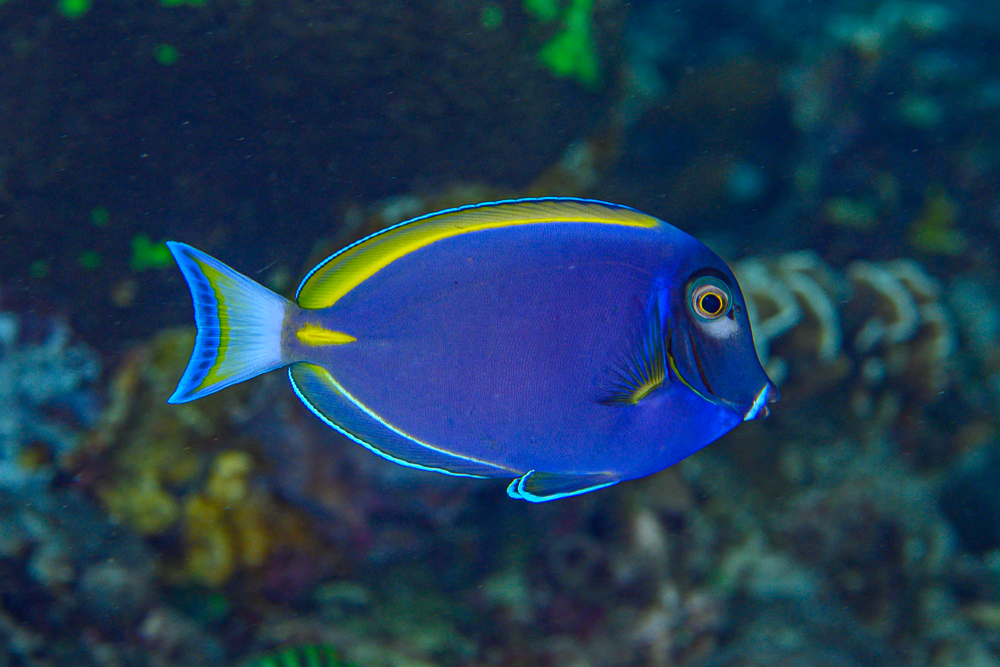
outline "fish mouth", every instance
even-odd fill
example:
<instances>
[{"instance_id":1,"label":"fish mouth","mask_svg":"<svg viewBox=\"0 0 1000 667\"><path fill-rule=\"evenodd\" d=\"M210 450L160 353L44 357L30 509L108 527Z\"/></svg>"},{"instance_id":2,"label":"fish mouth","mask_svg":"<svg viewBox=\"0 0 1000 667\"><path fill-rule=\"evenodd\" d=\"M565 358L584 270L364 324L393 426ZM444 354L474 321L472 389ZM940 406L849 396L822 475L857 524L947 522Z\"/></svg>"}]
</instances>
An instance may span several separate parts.
<instances>
[{"instance_id":1,"label":"fish mouth","mask_svg":"<svg viewBox=\"0 0 1000 667\"><path fill-rule=\"evenodd\" d=\"M768 381L756 396L750 408L746 413L744 417L744 421L748 421L759 418L765 418L769 415L770 411L766 403L772 403L777 401L779 397L779 393L777 388L772 382Z\"/></svg>"},{"instance_id":2,"label":"fish mouth","mask_svg":"<svg viewBox=\"0 0 1000 667\"><path fill-rule=\"evenodd\" d=\"M728 407L738 414L741 401L736 401L725 398L717 394L709 379L707 370L693 337L682 331L682 342L687 341L697 375L696 381L700 380L703 389L696 388L682 373L677 362L673 348L673 336L666 341L665 350L671 376L676 378L689 389L707 402ZM770 379L765 377L765 384L756 395L749 409L744 415L743 421L749 421L754 419L767 417L771 413L767 404L775 402L779 399L779 391L777 387Z\"/></svg>"}]
</instances>

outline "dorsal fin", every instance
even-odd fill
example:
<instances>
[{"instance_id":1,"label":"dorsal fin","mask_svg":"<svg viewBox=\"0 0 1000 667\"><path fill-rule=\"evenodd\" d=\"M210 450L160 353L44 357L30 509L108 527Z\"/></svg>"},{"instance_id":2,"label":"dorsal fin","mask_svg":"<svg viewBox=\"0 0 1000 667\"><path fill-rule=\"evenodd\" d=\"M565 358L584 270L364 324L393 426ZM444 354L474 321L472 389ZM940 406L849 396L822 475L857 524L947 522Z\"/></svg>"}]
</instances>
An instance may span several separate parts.
<instances>
[{"instance_id":1,"label":"dorsal fin","mask_svg":"<svg viewBox=\"0 0 1000 667\"><path fill-rule=\"evenodd\" d=\"M299 307L313 309L330 307L360 283L397 259L439 240L470 232L519 225L565 223L592 223L651 228L661 224L658 219L627 207L591 200L568 198L538 198L495 202L455 208L419 217L373 234L347 247L323 261L306 276L295 295Z\"/></svg>"}]
</instances>

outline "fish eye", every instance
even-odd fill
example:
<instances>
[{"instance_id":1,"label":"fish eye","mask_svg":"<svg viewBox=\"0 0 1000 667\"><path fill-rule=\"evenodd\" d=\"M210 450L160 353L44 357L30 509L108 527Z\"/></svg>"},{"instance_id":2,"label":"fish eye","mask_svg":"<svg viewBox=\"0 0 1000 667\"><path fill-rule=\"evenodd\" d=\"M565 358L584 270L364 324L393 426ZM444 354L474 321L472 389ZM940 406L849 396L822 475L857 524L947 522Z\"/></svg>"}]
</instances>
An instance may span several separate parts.
<instances>
[{"instance_id":1,"label":"fish eye","mask_svg":"<svg viewBox=\"0 0 1000 667\"><path fill-rule=\"evenodd\" d=\"M719 279L712 277L703 277L694 281L689 288L689 305L696 317L703 321L712 321L724 316L729 313L732 303L731 295L727 286Z\"/></svg>"}]
</instances>

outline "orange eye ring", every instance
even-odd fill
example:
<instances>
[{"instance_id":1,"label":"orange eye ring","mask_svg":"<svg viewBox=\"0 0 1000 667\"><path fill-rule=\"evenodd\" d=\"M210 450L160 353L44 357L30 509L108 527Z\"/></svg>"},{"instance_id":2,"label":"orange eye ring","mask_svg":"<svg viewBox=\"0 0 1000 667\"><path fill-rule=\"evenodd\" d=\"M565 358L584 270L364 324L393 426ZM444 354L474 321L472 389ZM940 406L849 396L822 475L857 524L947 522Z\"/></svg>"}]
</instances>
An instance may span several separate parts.
<instances>
[{"instance_id":1,"label":"orange eye ring","mask_svg":"<svg viewBox=\"0 0 1000 667\"><path fill-rule=\"evenodd\" d=\"M690 290L690 306L695 316L704 321L714 321L728 314L730 310L732 300L729 290L720 280L709 277L703 277L694 282Z\"/></svg>"}]
</instances>

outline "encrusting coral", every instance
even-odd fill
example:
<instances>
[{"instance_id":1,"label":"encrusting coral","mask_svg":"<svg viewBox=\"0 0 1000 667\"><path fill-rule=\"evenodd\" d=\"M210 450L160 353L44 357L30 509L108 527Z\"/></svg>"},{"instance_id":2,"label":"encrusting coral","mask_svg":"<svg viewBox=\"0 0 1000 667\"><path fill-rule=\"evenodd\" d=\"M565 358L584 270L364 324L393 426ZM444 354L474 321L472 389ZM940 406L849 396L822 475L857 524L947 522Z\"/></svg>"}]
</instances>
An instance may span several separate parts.
<instances>
[{"instance_id":1,"label":"encrusting coral","mask_svg":"<svg viewBox=\"0 0 1000 667\"><path fill-rule=\"evenodd\" d=\"M241 571L263 568L278 550L313 553L321 546L299 511L278 501L268 487L257 480L261 471L254 441L236 433L254 409L248 402L247 388L224 392L207 400L175 407L166 402L194 339L189 329L163 331L148 344L133 351L119 369L112 383L112 402L98 427L90 434L87 444L66 463L79 483L93 490L112 517L148 536L172 536L179 544L178 558L169 566L170 578L179 583L194 582L219 587Z\"/></svg>"},{"instance_id":2,"label":"encrusting coral","mask_svg":"<svg viewBox=\"0 0 1000 667\"><path fill-rule=\"evenodd\" d=\"M100 358L89 346L76 340L68 324L61 319L44 319L11 311L0 311L0 487L14 488L48 479L52 470L52 462L68 454L79 444L79 428L89 426L96 420L98 402L94 386L101 373Z\"/></svg>"},{"instance_id":3,"label":"encrusting coral","mask_svg":"<svg viewBox=\"0 0 1000 667\"><path fill-rule=\"evenodd\" d=\"M859 418L872 413L876 393L886 387L895 386L919 402L927 403L948 387L956 345L953 316L943 303L940 284L915 261L902 259L879 263L859 261L850 264L842 273L830 268L813 252L794 252L769 260L750 258L737 263L734 268L746 297L758 352L773 380L810 394L847 379L851 384L851 406Z\"/></svg>"}]
</instances>

